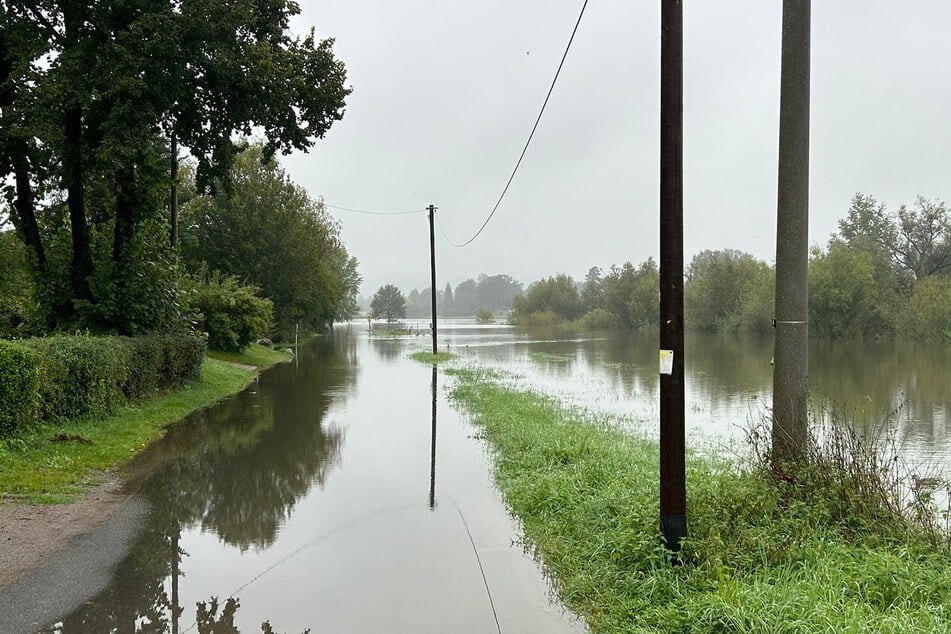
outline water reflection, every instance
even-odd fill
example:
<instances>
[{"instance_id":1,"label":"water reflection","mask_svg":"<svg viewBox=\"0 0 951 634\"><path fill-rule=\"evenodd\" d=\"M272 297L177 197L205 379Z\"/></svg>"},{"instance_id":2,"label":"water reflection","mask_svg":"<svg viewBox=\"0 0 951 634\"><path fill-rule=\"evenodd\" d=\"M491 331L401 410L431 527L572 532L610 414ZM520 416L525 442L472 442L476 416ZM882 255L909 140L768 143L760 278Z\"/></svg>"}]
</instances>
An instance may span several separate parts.
<instances>
[{"instance_id":1,"label":"water reflection","mask_svg":"<svg viewBox=\"0 0 951 634\"><path fill-rule=\"evenodd\" d=\"M431 387L432 401L431 447L430 474L429 509L435 509L436 456L437 420L437 367L434 363L432 367Z\"/></svg>"},{"instance_id":2,"label":"water reflection","mask_svg":"<svg viewBox=\"0 0 951 634\"><path fill-rule=\"evenodd\" d=\"M810 386L815 412L836 408L862 429L879 429L886 418L892 420L907 454L943 460L951 446L948 423L951 412L951 346L917 346L898 342L814 341L810 342ZM480 338L468 329L469 355L481 362L518 374L527 386L560 397L572 404L651 422L657 417L657 333L611 333L583 340L565 341L562 333L529 332L499 333L484 330ZM773 341L768 337L710 336L693 334L685 342L687 417L688 431L694 438L741 437L749 419L767 416L771 402Z\"/></svg>"},{"instance_id":3,"label":"water reflection","mask_svg":"<svg viewBox=\"0 0 951 634\"><path fill-rule=\"evenodd\" d=\"M179 632L179 618L184 607L179 605L178 590L182 559L189 556L179 545L183 531L196 527L216 535L224 543L242 550L264 548L272 544L296 502L314 486L321 487L338 462L344 433L325 419L329 408L349 396L356 386L355 353L352 338L339 337L308 345L299 365L285 364L264 374L256 387L195 416L170 431L130 466L131 484L149 501L151 510L148 523L124 560L117 567L111 587L65 618L53 631L63 634L93 632ZM205 611L196 614L196 626L201 627L201 618L218 618L210 603ZM227 603L223 615L233 615L238 603ZM222 625L205 631L237 632Z\"/></svg>"}]
</instances>

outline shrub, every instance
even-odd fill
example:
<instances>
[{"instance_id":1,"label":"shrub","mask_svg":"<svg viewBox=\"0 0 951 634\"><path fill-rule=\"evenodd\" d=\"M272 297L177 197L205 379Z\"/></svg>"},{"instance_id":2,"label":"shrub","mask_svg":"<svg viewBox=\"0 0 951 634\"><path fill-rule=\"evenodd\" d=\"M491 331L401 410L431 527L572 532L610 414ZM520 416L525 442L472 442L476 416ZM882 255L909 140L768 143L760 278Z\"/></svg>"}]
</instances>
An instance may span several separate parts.
<instances>
[{"instance_id":1,"label":"shrub","mask_svg":"<svg viewBox=\"0 0 951 634\"><path fill-rule=\"evenodd\" d=\"M8 435L33 418L52 422L86 416L101 417L115 407L131 399L147 396L158 390L171 388L198 377L205 350L205 342L197 336L184 335L153 335L135 338L119 337L60 336L25 340L19 343L0 342L0 435Z\"/></svg>"},{"instance_id":2,"label":"shrub","mask_svg":"<svg viewBox=\"0 0 951 634\"><path fill-rule=\"evenodd\" d=\"M39 400L40 370L39 366L40 362L39 355L34 351L22 345L0 341L0 436L6 435L29 424L36 417Z\"/></svg>"},{"instance_id":3,"label":"shrub","mask_svg":"<svg viewBox=\"0 0 951 634\"><path fill-rule=\"evenodd\" d=\"M186 308L192 318L207 335L209 347L217 350L238 351L269 332L273 321L273 305L270 300L258 297L256 287L241 285L235 277L223 277L217 272L205 279L193 278L188 282Z\"/></svg>"},{"instance_id":4,"label":"shrub","mask_svg":"<svg viewBox=\"0 0 951 634\"><path fill-rule=\"evenodd\" d=\"M604 330L616 328L618 324L618 319L614 314L602 308L596 308L589 311L579 320L579 324L582 328L590 330Z\"/></svg>"},{"instance_id":5,"label":"shrub","mask_svg":"<svg viewBox=\"0 0 951 634\"><path fill-rule=\"evenodd\" d=\"M23 342L40 353L42 377L40 388L42 418L49 420L74 417L89 414L100 417L125 398L122 388L128 375L128 350L117 337L58 336L47 338L30 339Z\"/></svg>"},{"instance_id":6,"label":"shrub","mask_svg":"<svg viewBox=\"0 0 951 634\"><path fill-rule=\"evenodd\" d=\"M160 375L161 379L160 387L165 388L172 387L198 378L206 347L205 342L201 339L191 335L168 335L160 338L164 354Z\"/></svg>"},{"instance_id":7,"label":"shrub","mask_svg":"<svg viewBox=\"0 0 951 634\"><path fill-rule=\"evenodd\" d=\"M494 322L494 315L492 311L486 308L480 308L476 313L475 317L478 324L488 324Z\"/></svg>"}]
</instances>

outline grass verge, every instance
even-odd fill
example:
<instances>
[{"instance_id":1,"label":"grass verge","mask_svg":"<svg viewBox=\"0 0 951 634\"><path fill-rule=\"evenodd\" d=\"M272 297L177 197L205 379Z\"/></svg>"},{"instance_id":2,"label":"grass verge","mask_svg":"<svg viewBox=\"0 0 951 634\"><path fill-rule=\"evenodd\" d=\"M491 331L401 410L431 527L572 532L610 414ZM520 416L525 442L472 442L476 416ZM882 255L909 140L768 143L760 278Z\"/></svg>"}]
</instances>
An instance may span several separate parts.
<instances>
[{"instance_id":1,"label":"grass verge","mask_svg":"<svg viewBox=\"0 0 951 634\"><path fill-rule=\"evenodd\" d=\"M288 361L293 357L286 349L293 346L278 344L278 349L273 349L254 343L239 352L229 352L210 350L206 353L211 358L227 362L253 366L259 369L264 369L279 363Z\"/></svg>"},{"instance_id":2,"label":"grass verge","mask_svg":"<svg viewBox=\"0 0 951 634\"><path fill-rule=\"evenodd\" d=\"M453 353L441 352L434 353L425 351L421 351L410 354L410 358L421 363L432 364L436 364L450 361L457 357Z\"/></svg>"},{"instance_id":3,"label":"grass verge","mask_svg":"<svg viewBox=\"0 0 951 634\"><path fill-rule=\"evenodd\" d=\"M658 448L654 442L626 435L606 421L594 420L544 397L508 387L479 370L448 369L456 380L450 395L483 430L493 449L496 480L512 513L521 521L525 538L541 558L565 604L584 617L594 632L951 632L951 553L945 540L900 518L842 498L842 490L812 489L806 483L788 484L754 463L746 467L695 456L688 456L688 501L690 537L685 543L681 566L671 566L658 532Z\"/></svg>"},{"instance_id":4,"label":"grass verge","mask_svg":"<svg viewBox=\"0 0 951 634\"><path fill-rule=\"evenodd\" d=\"M181 389L144 401L123 406L103 419L83 418L65 424L38 427L14 438L0 441L0 498L30 503L62 503L74 500L85 492L88 485L96 484L100 479L98 474L119 466L161 436L166 426L180 420L190 413L207 406L246 387L255 375L254 371L214 359L206 359L202 366L199 380ZM54 436L70 440L53 441Z\"/></svg>"}]
</instances>

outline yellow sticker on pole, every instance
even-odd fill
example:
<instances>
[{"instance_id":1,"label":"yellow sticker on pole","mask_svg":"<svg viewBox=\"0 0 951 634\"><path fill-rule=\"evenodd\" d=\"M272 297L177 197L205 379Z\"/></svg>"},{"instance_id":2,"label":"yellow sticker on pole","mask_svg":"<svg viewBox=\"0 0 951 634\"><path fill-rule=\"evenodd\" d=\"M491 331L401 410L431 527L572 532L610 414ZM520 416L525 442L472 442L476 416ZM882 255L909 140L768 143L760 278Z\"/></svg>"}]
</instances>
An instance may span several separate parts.
<instances>
[{"instance_id":1,"label":"yellow sticker on pole","mask_svg":"<svg viewBox=\"0 0 951 634\"><path fill-rule=\"evenodd\" d=\"M672 375L674 355L673 350L667 350L661 349L659 352L659 360L660 374L665 375Z\"/></svg>"}]
</instances>

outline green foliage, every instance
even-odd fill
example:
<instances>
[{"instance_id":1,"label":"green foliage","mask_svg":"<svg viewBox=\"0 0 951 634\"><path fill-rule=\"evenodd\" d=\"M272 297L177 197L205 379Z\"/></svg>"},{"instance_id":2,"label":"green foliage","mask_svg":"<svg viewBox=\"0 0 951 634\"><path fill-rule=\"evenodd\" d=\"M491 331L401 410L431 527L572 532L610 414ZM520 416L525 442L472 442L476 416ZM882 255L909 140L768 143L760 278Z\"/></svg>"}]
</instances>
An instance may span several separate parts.
<instances>
[{"instance_id":1,"label":"green foliage","mask_svg":"<svg viewBox=\"0 0 951 634\"><path fill-rule=\"evenodd\" d=\"M310 198L304 189L292 183L275 161L266 159L262 145L253 145L236 158L229 183L223 183L215 194L197 197L182 210L181 250L189 270L195 271L204 268L237 278L260 289L260 294L273 302L274 319L279 332L292 332L296 323L307 330L319 330L328 327L334 319L352 317L356 311L356 294L360 281L356 260L348 255L339 238L339 229L322 204Z\"/></svg>"},{"instance_id":2,"label":"green foliage","mask_svg":"<svg viewBox=\"0 0 951 634\"><path fill-rule=\"evenodd\" d=\"M895 326L897 334L908 339L938 341L942 340L951 342L951 277L928 277L915 283L910 297L903 302L896 315Z\"/></svg>"},{"instance_id":3,"label":"green foliage","mask_svg":"<svg viewBox=\"0 0 951 634\"><path fill-rule=\"evenodd\" d=\"M200 379L183 388L145 400L122 406L103 418L83 417L66 421L45 422L20 430L12 443L0 440L0 457L3 467L0 471L0 497L12 494L22 497L32 503L50 503L68 501L88 491L82 485L95 481L97 472L113 469L165 433L166 426L181 420L191 412L210 405L243 389L253 379L254 371L210 359L201 364ZM73 442L51 442L50 437L57 433L88 439L92 444Z\"/></svg>"},{"instance_id":4,"label":"green foliage","mask_svg":"<svg viewBox=\"0 0 951 634\"><path fill-rule=\"evenodd\" d=\"M236 352L269 333L272 326L273 316L273 303L269 300L258 297L254 287L241 285L235 277L225 277L216 272L208 277L190 278L185 300L187 312L199 331L206 332L208 336L208 345L211 349Z\"/></svg>"},{"instance_id":5,"label":"green foliage","mask_svg":"<svg viewBox=\"0 0 951 634\"><path fill-rule=\"evenodd\" d=\"M183 0L179 2L99 3L46 3L41 6L5 5L0 20L0 169L12 219L24 244L30 248L38 301L51 330L71 330L77 327L124 334L173 329L177 318L174 255L168 245L167 202L170 187L168 137L173 137L194 156L199 189L206 191L225 177L244 135L259 129L265 138L260 155L309 149L343 114L347 89L344 65L333 56L332 40L316 41L313 31L299 38L289 33L289 22L301 9L291 0L262 3L240 0L223 5L207 0Z\"/></svg>"},{"instance_id":6,"label":"green foliage","mask_svg":"<svg viewBox=\"0 0 951 634\"><path fill-rule=\"evenodd\" d=\"M810 294L809 298L810 328L818 336L831 338L873 336L881 331L880 297L876 280L873 258L870 253L848 247L844 242L832 241L826 251L814 249L810 258L809 277Z\"/></svg>"},{"instance_id":7,"label":"green foliage","mask_svg":"<svg viewBox=\"0 0 951 634\"><path fill-rule=\"evenodd\" d=\"M371 310L374 318L381 319L385 319L390 323L406 316L406 301L400 290L395 286L390 283L379 288L376 292L371 302Z\"/></svg>"},{"instance_id":8,"label":"green foliage","mask_svg":"<svg viewBox=\"0 0 951 634\"><path fill-rule=\"evenodd\" d=\"M773 297L774 275L769 265L756 259L750 254L728 249L716 251L704 251L694 256L688 269L685 297L685 320L689 327L705 332L763 332L771 321L773 309Z\"/></svg>"},{"instance_id":9,"label":"green foliage","mask_svg":"<svg viewBox=\"0 0 951 634\"><path fill-rule=\"evenodd\" d=\"M427 351L420 351L412 354L409 356L414 360L422 363L431 364L436 364L450 361L456 358L456 355L446 352L440 352L434 353Z\"/></svg>"},{"instance_id":10,"label":"green foliage","mask_svg":"<svg viewBox=\"0 0 951 634\"><path fill-rule=\"evenodd\" d=\"M126 401L151 395L157 390L169 389L196 378L203 359L205 344L198 338L186 335L153 335L138 338L71 336L28 339L16 344L2 343L0 366L10 382L4 381L0 396L0 411L12 413L1 433L15 432L14 418L20 426L28 419L33 421L59 422L84 416L100 417ZM21 362L22 370L8 370Z\"/></svg>"},{"instance_id":11,"label":"green foliage","mask_svg":"<svg viewBox=\"0 0 951 634\"><path fill-rule=\"evenodd\" d=\"M492 311L486 308L479 308L476 312L475 317L476 323L481 324L488 324L494 322L494 315Z\"/></svg>"},{"instance_id":12,"label":"green foliage","mask_svg":"<svg viewBox=\"0 0 951 634\"><path fill-rule=\"evenodd\" d=\"M39 354L27 347L19 344L0 341L0 437L8 435L15 430L28 426L36 418L39 402L40 366Z\"/></svg>"},{"instance_id":13,"label":"green foliage","mask_svg":"<svg viewBox=\"0 0 951 634\"><path fill-rule=\"evenodd\" d=\"M507 311L511 307L513 298L523 292L522 284L510 276L504 274L492 275L480 274L477 279L467 279L457 285L454 292L451 285L447 284L444 290L437 292L437 308L441 316L474 316L478 308L486 308L494 314ZM407 314L412 317L428 317L431 313L431 291L428 287L420 291L414 289L407 295Z\"/></svg>"},{"instance_id":14,"label":"green foliage","mask_svg":"<svg viewBox=\"0 0 951 634\"><path fill-rule=\"evenodd\" d=\"M612 313L603 308L598 307L590 310L581 317L579 321L579 325L586 330L604 330L616 328L618 325L618 318Z\"/></svg>"},{"instance_id":15,"label":"green foliage","mask_svg":"<svg viewBox=\"0 0 951 634\"><path fill-rule=\"evenodd\" d=\"M657 447L654 442L626 434L611 421L598 420L533 393L519 391L476 370L450 368L447 373L457 378L451 397L471 414L493 449L496 480L527 541L540 558L565 603L585 618L592 632L873 632L944 631L951 615L951 547L931 533L884 511L874 498L856 502L848 487L808 486L829 481L813 479L792 486L756 464L743 466L695 455L688 456L687 484L690 533L681 556L682 566L672 566L658 533Z\"/></svg>"},{"instance_id":16,"label":"green foliage","mask_svg":"<svg viewBox=\"0 0 951 634\"><path fill-rule=\"evenodd\" d=\"M567 275L562 274L543 279L530 286L526 294L516 296L513 300L510 322L520 325L540 325L552 321L552 315L555 322L573 321L582 315L582 307L578 291L572 278ZM537 315L544 315L544 317L534 317Z\"/></svg>"}]
</instances>

